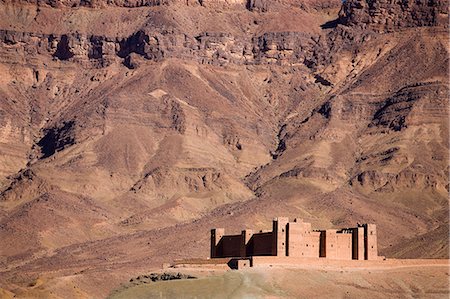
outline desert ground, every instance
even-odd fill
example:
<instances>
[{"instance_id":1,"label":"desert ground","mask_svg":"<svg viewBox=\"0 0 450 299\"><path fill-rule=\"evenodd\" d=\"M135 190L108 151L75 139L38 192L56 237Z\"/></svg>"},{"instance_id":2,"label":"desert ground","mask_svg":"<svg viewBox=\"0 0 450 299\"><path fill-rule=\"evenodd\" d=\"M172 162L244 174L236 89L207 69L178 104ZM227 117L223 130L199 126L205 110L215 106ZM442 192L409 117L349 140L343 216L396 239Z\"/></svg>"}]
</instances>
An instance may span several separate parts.
<instances>
[{"instance_id":1,"label":"desert ground","mask_svg":"<svg viewBox=\"0 0 450 299\"><path fill-rule=\"evenodd\" d=\"M190 279L139 283L135 285L124 285L115 291L107 298L233 298L387 298L449 298L449 266L448 261L429 261L419 260L409 265L397 265L392 261L382 266L365 266L361 267L347 266L300 266L290 265L269 267L265 266L240 270L228 271L221 273L215 270L201 272L197 269L181 269L182 273L191 273L192 276L197 275L198 279Z\"/></svg>"},{"instance_id":2,"label":"desert ground","mask_svg":"<svg viewBox=\"0 0 450 299\"><path fill-rule=\"evenodd\" d=\"M201 266L191 267L187 266L165 269L150 269L135 276L131 276L115 284L112 290L104 297L111 298L362 298L431 298L449 298L449 260L415 260L390 260L368 264L363 262L356 265L347 262L324 265L320 263L307 263L300 265L263 265L256 267L239 270L233 270L216 267ZM73 286L73 288L66 288L65 298L92 298L92 294L83 293L76 285L82 281L73 276L62 279L38 279L31 284L27 288L16 291L15 295L20 298L58 298L54 291L60 288L61 284ZM190 275L193 279L179 279L152 282L149 278L152 274ZM2 291L2 298L14 298L12 292ZM109 277L98 273L97 279Z\"/></svg>"},{"instance_id":3,"label":"desert ground","mask_svg":"<svg viewBox=\"0 0 450 299\"><path fill-rule=\"evenodd\" d=\"M449 37L447 0L389 2L381 0L217 0L0 0L0 296L29 298L104 298L130 279L160 269L162 264L185 258L206 258L209 254L209 229L219 226L234 233L245 227L265 230L274 216L300 217L319 229L353 226L357 223L377 223L379 253L389 258L414 259L449 259L449 103ZM294 287L301 284L301 292L312 292L307 283L318 287L325 277L332 280L328 294L359 294L412 297L445 296L445 267L424 266L410 269L364 270L278 269L223 273L190 281L159 282L151 285L177 290L176 284L192 284L192 292L200 291L202 281L211 286L225 284L237 296L246 290L234 286L248 281L255 296L301 296ZM273 280L280 283L268 289L263 286ZM135 286L151 294L152 288ZM120 292L135 292L133 287Z\"/></svg>"}]
</instances>

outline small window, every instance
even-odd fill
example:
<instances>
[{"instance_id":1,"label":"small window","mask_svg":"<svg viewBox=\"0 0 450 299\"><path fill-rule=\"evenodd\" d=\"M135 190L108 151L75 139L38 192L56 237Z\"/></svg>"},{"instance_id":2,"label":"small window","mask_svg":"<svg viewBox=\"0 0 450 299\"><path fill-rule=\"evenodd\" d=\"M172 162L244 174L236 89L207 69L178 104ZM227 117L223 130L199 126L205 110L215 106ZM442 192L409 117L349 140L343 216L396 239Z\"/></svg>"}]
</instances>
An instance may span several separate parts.
<instances>
[{"instance_id":1,"label":"small window","mask_svg":"<svg viewBox=\"0 0 450 299\"><path fill-rule=\"evenodd\" d=\"M331 247L333 247L333 244L331 244Z\"/></svg>"},{"instance_id":2,"label":"small window","mask_svg":"<svg viewBox=\"0 0 450 299\"><path fill-rule=\"evenodd\" d=\"M306 244L306 247L308 247L308 244Z\"/></svg>"},{"instance_id":3,"label":"small window","mask_svg":"<svg viewBox=\"0 0 450 299\"><path fill-rule=\"evenodd\" d=\"M283 245L285 245L284 241L282 244Z\"/></svg>"},{"instance_id":4,"label":"small window","mask_svg":"<svg viewBox=\"0 0 450 299\"><path fill-rule=\"evenodd\" d=\"M282 229L282 233L283 232L286 230Z\"/></svg>"},{"instance_id":5,"label":"small window","mask_svg":"<svg viewBox=\"0 0 450 299\"><path fill-rule=\"evenodd\" d=\"M373 235L373 231L372 232L371 230L370 235Z\"/></svg>"},{"instance_id":6,"label":"small window","mask_svg":"<svg viewBox=\"0 0 450 299\"><path fill-rule=\"evenodd\" d=\"M371 246L372 249L375 247Z\"/></svg>"}]
</instances>

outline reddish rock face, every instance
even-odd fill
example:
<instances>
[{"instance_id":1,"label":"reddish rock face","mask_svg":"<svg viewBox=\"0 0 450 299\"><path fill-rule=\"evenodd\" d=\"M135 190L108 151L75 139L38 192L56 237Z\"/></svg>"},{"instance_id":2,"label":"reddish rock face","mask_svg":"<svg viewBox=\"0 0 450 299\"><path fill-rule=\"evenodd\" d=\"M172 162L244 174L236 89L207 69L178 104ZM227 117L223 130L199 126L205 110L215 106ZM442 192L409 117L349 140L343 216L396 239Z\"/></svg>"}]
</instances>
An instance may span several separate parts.
<instances>
[{"instance_id":1,"label":"reddish rock face","mask_svg":"<svg viewBox=\"0 0 450 299\"><path fill-rule=\"evenodd\" d=\"M342 23L348 25L358 25L362 26L366 25L378 30L392 30L410 27L435 26L448 26L448 1L444 0L426 1L406 1L372 0L350 0L344 2L339 15Z\"/></svg>"},{"instance_id":2,"label":"reddish rock face","mask_svg":"<svg viewBox=\"0 0 450 299\"><path fill-rule=\"evenodd\" d=\"M390 257L448 257L448 212L448 37L446 1L366 2L330 0L274 1L170 1L4 1L0 3L0 286L23 291L26 297L50 297L29 286L31 277L47 276L56 289L70 281L94 297L103 297L123 279L176 258L207 257L209 244L205 233L212 227L225 227L227 231L266 222L276 214L302 218L321 229L349 226L356 222L377 224L380 254ZM61 287L59 297L72 297L68 289Z\"/></svg>"}]
</instances>

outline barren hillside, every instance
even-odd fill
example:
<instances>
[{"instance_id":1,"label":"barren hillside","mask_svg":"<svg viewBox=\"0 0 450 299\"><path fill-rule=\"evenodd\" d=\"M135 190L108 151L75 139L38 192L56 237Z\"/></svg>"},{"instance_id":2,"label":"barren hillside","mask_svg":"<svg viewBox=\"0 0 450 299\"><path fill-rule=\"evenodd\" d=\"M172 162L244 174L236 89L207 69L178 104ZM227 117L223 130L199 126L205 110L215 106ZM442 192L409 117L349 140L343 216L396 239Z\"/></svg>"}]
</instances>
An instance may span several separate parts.
<instances>
[{"instance_id":1,"label":"barren hillside","mask_svg":"<svg viewBox=\"0 0 450 299\"><path fill-rule=\"evenodd\" d=\"M68 288L76 288L81 296L103 297L124 279L179 257L207 257L210 227L236 230L245 226L259 228L275 216L300 217L320 228L353 226L357 221L377 223L380 253L389 257L410 258L448 258L449 169L448 0L392 2L380 0L348 0L343 4L337 0L240 0L56 1L0 1L0 287L22 295L37 278L45 278L55 297L66 297Z\"/></svg>"}]
</instances>

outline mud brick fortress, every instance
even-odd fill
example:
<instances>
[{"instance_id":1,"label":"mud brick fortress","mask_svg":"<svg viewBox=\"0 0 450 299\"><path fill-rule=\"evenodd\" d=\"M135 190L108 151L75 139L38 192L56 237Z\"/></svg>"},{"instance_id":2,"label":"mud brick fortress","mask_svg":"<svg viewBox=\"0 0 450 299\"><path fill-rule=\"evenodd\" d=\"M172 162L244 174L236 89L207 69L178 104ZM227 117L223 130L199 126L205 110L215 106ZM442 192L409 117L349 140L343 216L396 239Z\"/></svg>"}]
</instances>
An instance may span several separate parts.
<instances>
[{"instance_id":1,"label":"mud brick fortress","mask_svg":"<svg viewBox=\"0 0 450 299\"><path fill-rule=\"evenodd\" d=\"M320 230L311 230L311 223L306 223L299 219L295 219L291 223L287 217L278 217L273 220L273 227L272 231L263 231L243 230L241 234L233 235L225 235L225 230L222 228L211 229L211 258L245 258L257 256L287 257L306 258L319 258L337 260L376 260L380 259L377 250L377 236L375 224L363 224L353 228Z\"/></svg>"}]
</instances>

